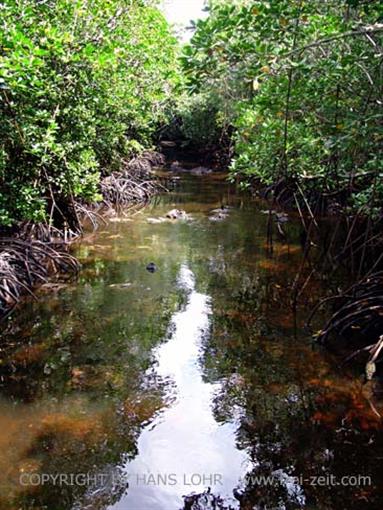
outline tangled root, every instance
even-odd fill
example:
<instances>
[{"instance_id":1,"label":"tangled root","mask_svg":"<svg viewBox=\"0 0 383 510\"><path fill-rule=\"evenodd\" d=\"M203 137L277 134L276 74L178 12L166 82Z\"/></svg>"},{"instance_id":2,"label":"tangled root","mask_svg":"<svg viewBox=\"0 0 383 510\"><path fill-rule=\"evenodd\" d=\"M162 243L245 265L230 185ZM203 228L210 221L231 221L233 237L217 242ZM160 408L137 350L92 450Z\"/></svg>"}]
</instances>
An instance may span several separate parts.
<instances>
[{"instance_id":1,"label":"tangled root","mask_svg":"<svg viewBox=\"0 0 383 510\"><path fill-rule=\"evenodd\" d=\"M345 292L332 298L338 301L335 311L332 315L323 329L318 336L318 340L322 343L326 342L331 333L337 332L337 334L344 335L354 328L358 329L358 337L362 336L371 336L372 330L383 331L383 272L381 271L370 275L358 282Z\"/></svg>"},{"instance_id":2,"label":"tangled root","mask_svg":"<svg viewBox=\"0 0 383 510\"><path fill-rule=\"evenodd\" d=\"M165 162L164 155L148 151L124 164L122 170L101 179L100 190L103 198L101 204L91 205L78 201L71 197L66 203L58 205L57 197L52 197L52 211L50 221L45 223L26 222L17 226L15 230L0 238L0 320L14 308L25 294L35 297L33 290L38 286L48 281L52 274L76 275L79 269L79 262L67 252L71 243L83 234L83 225L86 221L95 229L102 223L106 223L102 209L125 210L146 204L153 195L165 189L151 174L152 167L162 166ZM55 222L53 213L57 213L60 223ZM12 233L16 237L10 237Z\"/></svg>"},{"instance_id":3,"label":"tangled root","mask_svg":"<svg viewBox=\"0 0 383 510\"><path fill-rule=\"evenodd\" d=\"M149 201L153 195L164 189L158 180L152 178L151 173L151 169L155 166L159 166L164 164L164 159L163 155L153 152L148 152L126 163L124 168L119 172L115 172L111 175L104 178L101 182L101 191L103 198L103 202L107 207L114 208L118 210L130 205L140 203L145 203Z\"/></svg>"},{"instance_id":4,"label":"tangled root","mask_svg":"<svg viewBox=\"0 0 383 510\"><path fill-rule=\"evenodd\" d=\"M34 297L33 289L38 285L47 282L50 275L57 273L64 273L73 275L78 273L79 268L79 264L75 258L68 253L68 247L63 243L46 243L35 240L26 241L22 239L0 238L0 319L9 313L18 303L24 294L28 294Z\"/></svg>"},{"instance_id":5,"label":"tangled root","mask_svg":"<svg viewBox=\"0 0 383 510\"><path fill-rule=\"evenodd\" d=\"M367 379L371 379L376 371L376 363L382 359L383 349L383 270L369 275L362 279L345 292L323 300L315 307L310 316L309 323L315 314L318 308L331 300L335 300L334 311L324 327L317 336L317 340L323 344L329 342L332 334L336 339L340 337L346 341L346 348L353 352L345 359L345 363L361 354L368 354L366 366L366 373ZM373 344L370 339L374 339Z\"/></svg>"},{"instance_id":6,"label":"tangled root","mask_svg":"<svg viewBox=\"0 0 383 510\"><path fill-rule=\"evenodd\" d=\"M153 151L145 151L139 156L133 159L126 163L126 168L129 172L134 174L139 177L149 177L151 172L152 168L156 167L160 167L164 166L166 161L164 155L160 153Z\"/></svg>"}]
</instances>

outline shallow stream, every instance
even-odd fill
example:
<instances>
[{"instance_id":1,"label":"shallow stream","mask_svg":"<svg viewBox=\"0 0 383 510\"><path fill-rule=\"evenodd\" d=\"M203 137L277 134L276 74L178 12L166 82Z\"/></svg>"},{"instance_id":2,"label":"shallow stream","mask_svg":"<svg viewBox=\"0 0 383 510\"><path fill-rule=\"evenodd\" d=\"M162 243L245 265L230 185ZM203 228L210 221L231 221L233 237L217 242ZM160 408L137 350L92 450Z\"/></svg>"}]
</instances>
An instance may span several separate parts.
<instances>
[{"instance_id":1,"label":"shallow stream","mask_svg":"<svg viewBox=\"0 0 383 510\"><path fill-rule=\"evenodd\" d=\"M313 281L305 291L298 318L291 311L291 288L301 261L300 224L293 219L284 225L285 237L275 240L272 254L266 242L267 220L263 204L240 194L227 184L223 175L203 177L183 175L170 193L165 193L134 215L116 217L83 240L75 251L83 266L78 282L45 286L40 291L40 301L26 303L9 323L2 337L0 373L0 509L71 509L176 510L183 508L183 496L208 490L225 501L218 508L382 509L383 469L382 410L361 378L338 367L334 358L316 347L303 327L303 317L324 291L320 281ZM190 219L159 221L172 208L184 209ZM205 493L206 509L219 502ZM229 207L220 219L212 210ZM154 263L157 271L147 272L148 263Z\"/></svg>"}]
</instances>

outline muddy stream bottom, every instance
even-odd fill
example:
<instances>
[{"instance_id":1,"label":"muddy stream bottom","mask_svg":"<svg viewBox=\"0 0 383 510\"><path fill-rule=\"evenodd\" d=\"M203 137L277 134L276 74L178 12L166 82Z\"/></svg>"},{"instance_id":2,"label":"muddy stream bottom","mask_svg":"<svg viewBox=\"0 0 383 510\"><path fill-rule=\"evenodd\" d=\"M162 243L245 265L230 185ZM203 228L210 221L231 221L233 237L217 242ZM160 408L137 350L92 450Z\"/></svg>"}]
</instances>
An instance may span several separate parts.
<instances>
[{"instance_id":1,"label":"muddy stream bottom","mask_svg":"<svg viewBox=\"0 0 383 510\"><path fill-rule=\"evenodd\" d=\"M78 282L46 286L39 291L40 301L24 303L2 333L0 350L0 509L9 510L168 510L213 508L252 509L383 509L383 460L382 405L361 377L340 368L331 356L317 347L303 327L304 317L324 291L322 282L313 280L304 293L298 317L294 318L291 307L291 288L302 258L299 221L285 222L286 239L275 241L272 254L267 250L265 205L235 192L220 175L201 177L183 175L172 191L156 198L149 206L133 215L116 217L83 240L75 249L83 267ZM179 220L163 220L166 213L173 208L184 209L188 216Z\"/></svg>"}]
</instances>

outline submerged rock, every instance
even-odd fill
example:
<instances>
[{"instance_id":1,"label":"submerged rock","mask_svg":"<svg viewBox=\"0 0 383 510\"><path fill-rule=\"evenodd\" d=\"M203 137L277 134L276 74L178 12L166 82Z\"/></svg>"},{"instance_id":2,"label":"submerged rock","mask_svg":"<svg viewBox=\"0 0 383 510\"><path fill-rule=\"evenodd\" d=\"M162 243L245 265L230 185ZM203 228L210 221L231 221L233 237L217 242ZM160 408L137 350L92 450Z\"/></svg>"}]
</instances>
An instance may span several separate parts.
<instances>
[{"instance_id":1,"label":"submerged rock","mask_svg":"<svg viewBox=\"0 0 383 510\"><path fill-rule=\"evenodd\" d=\"M201 176L202 175L207 175L211 173L212 173L212 169L210 169L206 167L200 166L201 167L196 167L191 170L190 173L193 175Z\"/></svg>"},{"instance_id":2,"label":"submerged rock","mask_svg":"<svg viewBox=\"0 0 383 510\"><path fill-rule=\"evenodd\" d=\"M127 283L113 284L109 285L110 289L111 288L123 289L128 288L132 286L132 283L126 282Z\"/></svg>"},{"instance_id":3,"label":"submerged rock","mask_svg":"<svg viewBox=\"0 0 383 510\"><path fill-rule=\"evenodd\" d=\"M189 171L186 168L182 167L178 161L173 161L175 162L171 163L170 168L171 171L181 173L185 173Z\"/></svg>"},{"instance_id":4,"label":"submerged rock","mask_svg":"<svg viewBox=\"0 0 383 510\"><path fill-rule=\"evenodd\" d=\"M222 205L220 208L212 210L211 213L212 214L209 218L210 221L221 221L227 218L229 214L229 207L225 206Z\"/></svg>"},{"instance_id":5,"label":"submerged rock","mask_svg":"<svg viewBox=\"0 0 383 510\"><path fill-rule=\"evenodd\" d=\"M183 210L177 209L173 209L166 214L166 218L174 220L179 219L188 219L189 217L185 211Z\"/></svg>"},{"instance_id":6,"label":"submerged rock","mask_svg":"<svg viewBox=\"0 0 383 510\"><path fill-rule=\"evenodd\" d=\"M223 213L221 212L209 217L209 220L215 222L221 221L227 218L228 216L228 214L227 213Z\"/></svg>"},{"instance_id":7,"label":"submerged rock","mask_svg":"<svg viewBox=\"0 0 383 510\"><path fill-rule=\"evenodd\" d=\"M232 207L222 205L220 208L217 208L210 211L212 213L224 213L228 214L232 208Z\"/></svg>"},{"instance_id":8,"label":"submerged rock","mask_svg":"<svg viewBox=\"0 0 383 510\"><path fill-rule=\"evenodd\" d=\"M275 216L274 217L277 223L285 223L289 221L289 217L287 213L275 211L276 210L261 210L260 213L262 214Z\"/></svg>"},{"instance_id":9,"label":"submerged rock","mask_svg":"<svg viewBox=\"0 0 383 510\"><path fill-rule=\"evenodd\" d=\"M191 218L184 210L174 209L173 209L166 213L165 217L155 217L157 218L151 217L146 220L150 224L160 224L166 222L177 220L190 220Z\"/></svg>"},{"instance_id":10,"label":"submerged rock","mask_svg":"<svg viewBox=\"0 0 383 510\"><path fill-rule=\"evenodd\" d=\"M160 218L162 217L156 218L151 217L147 219L147 222L150 224L157 224L164 223L166 220L166 218Z\"/></svg>"}]
</instances>

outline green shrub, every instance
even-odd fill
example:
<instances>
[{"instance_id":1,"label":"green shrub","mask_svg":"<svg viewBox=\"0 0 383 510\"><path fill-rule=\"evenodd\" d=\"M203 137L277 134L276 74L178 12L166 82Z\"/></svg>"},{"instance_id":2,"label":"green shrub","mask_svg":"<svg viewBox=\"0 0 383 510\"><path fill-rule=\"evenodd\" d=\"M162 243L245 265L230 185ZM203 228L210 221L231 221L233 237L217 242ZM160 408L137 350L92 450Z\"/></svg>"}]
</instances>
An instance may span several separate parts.
<instances>
[{"instance_id":1,"label":"green shrub","mask_svg":"<svg viewBox=\"0 0 383 510\"><path fill-rule=\"evenodd\" d=\"M181 134L186 141L194 146L201 147L217 143L223 128L223 125L220 118L220 100L216 94L202 93L190 95L184 95L177 105L177 117L179 117L181 126Z\"/></svg>"}]
</instances>

